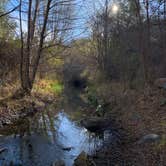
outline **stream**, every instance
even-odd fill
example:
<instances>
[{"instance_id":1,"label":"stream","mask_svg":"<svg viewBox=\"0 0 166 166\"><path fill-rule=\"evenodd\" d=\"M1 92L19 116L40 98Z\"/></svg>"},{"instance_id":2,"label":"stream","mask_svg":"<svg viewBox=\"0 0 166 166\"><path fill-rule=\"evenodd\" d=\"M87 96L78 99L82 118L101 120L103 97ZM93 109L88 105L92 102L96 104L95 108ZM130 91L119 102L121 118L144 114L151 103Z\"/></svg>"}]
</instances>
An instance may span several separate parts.
<instances>
[{"instance_id":1,"label":"stream","mask_svg":"<svg viewBox=\"0 0 166 166\"><path fill-rule=\"evenodd\" d=\"M75 160L82 151L86 152L88 154L93 154L100 149L104 147L108 143L113 142L114 138L114 134L111 133L111 130L105 131L104 133L100 134L91 133L79 124L77 120L72 120L66 109L58 111L53 106L41 112L32 117L27 118L8 128L4 132L0 132L0 149L5 148L5 150L0 153L0 166L47 166L51 166L53 162L61 160L65 162L66 166L72 166Z\"/></svg>"}]
</instances>

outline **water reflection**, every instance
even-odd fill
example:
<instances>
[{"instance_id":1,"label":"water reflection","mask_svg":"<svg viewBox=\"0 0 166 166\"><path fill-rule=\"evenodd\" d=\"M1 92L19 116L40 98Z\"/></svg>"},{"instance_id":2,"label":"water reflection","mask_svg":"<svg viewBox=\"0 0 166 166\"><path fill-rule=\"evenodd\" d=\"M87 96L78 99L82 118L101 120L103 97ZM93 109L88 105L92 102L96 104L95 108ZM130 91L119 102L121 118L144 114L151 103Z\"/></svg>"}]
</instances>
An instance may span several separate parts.
<instances>
[{"instance_id":1,"label":"water reflection","mask_svg":"<svg viewBox=\"0 0 166 166\"><path fill-rule=\"evenodd\" d=\"M10 129L0 133L9 134L9 136L0 136L0 148L3 147L7 148L7 150L0 154L0 165L3 166L13 165L36 166L50 166L54 161L59 160L64 160L67 166L71 166L75 158L83 151L89 153L93 153L103 145L103 137L101 138L92 133L89 133L86 129L81 127L77 124L75 122L71 121L67 114L63 112L57 114L55 111L50 111L49 109L39 114L32 118L28 118L20 122ZM107 138L108 141L110 138Z\"/></svg>"}]
</instances>

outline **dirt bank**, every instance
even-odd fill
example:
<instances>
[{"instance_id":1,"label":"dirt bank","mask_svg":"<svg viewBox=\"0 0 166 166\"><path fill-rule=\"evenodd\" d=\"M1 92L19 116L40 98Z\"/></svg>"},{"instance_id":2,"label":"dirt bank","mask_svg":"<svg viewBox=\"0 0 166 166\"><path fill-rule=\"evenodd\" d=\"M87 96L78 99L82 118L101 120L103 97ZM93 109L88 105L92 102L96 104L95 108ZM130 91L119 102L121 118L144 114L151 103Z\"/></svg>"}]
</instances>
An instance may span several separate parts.
<instances>
[{"instance_id":1,"label":"dirt bank","mask_svg":"<svg viewBox=\"0 0 166 166\"><path fill-rule=\"evenodd\" d=\"M115 149L111 148L97 153L97 158L95 155L93 159L96 165L121 165L128 166L132 165L137 166L164 166L166 165L165 161L166 157L166 133L165 135L166 127L166 92L163 90L149 89L141 92L132 91L128 91L124 92L120 95L116 96L116 104L114 104L107 113L106 116L110 116L111 118L115 119L117 126L122 129L123 133L121 141Z\"/></svg>"},{"instance_id":2,"label":"dirt bank","mask_svg":"<svg viewBox=\"0 0 166 166\"><path fill-rule=\"evenodd\" d=\"M31 96L26 96L20 99L14 99L9 97L9 98L4 99L0 100L0 129L8 125L14 124L13 123L20 119L25 118L25 117L34 115L36 112L41 111L45 108L46 104L56 101L54 100L56 99L51 96L44 96L40 94L38 94L32 93Z\"/></svg>"}]
</instances>

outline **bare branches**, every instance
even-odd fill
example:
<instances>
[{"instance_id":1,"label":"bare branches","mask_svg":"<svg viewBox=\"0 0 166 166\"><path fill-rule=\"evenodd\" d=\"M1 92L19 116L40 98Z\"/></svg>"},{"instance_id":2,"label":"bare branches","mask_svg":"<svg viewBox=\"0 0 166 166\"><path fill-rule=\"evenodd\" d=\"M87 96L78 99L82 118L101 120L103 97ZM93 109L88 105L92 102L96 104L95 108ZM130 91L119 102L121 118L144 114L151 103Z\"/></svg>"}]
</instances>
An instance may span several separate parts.
<instances>
[{"instance_id":1,"label":"bare branches","mask_svg":"<svg viewBox=\"0 0 166 166\"><path fill-rule=\"evenodd\" d=\"M20 6L21 5L19 5L15 7L9 11L5 13L1 14L0 13L0 18L8 15L17 10Z\"/></svg>"},{"instance_id":2,"label":"bare branches","mask_svg":"<svg viewBox=\"0 0 166 166\"><path fill-rule=\"evenodd\" d=\"M20 0L19 9L19 21L20 27L21 49L20 75L21 76L22 88L29 93L33 86L40 62L40 59L44 57L43 50L46 51L51 48L54 47L54 48L59 47L64 50L67 46L63 43L65 38L68 37L67 33L73 29L72 24L75 20L73 17L73 10L74 0L49 0L45 1L35 0L30 0L26 1ZM23 24L26 25L27 28L23 28ZM23 47L26 46L26 48ZM51 55L54 56L56 55Z\"/></svg>"},{"instance_id":3,"label":"bare branches","mask_svg":"<svg viewBox=\"0 0 166 166\"><path fill-rule=\"evenodd\" d=\"M47 24L49 14L50 10L50 7L52 0L48 0L46 9L45 13L43 26L42 29L40 36L40 40L39 47L37 52L37 56L35 62L34 61L34 66L32 75L31 80L31 86L33 86L33 83L35 79L36 73L38 68L39 62L42 52L42 51L44 40L45 39L44 36Z\"/></svg>"}]
</instances>

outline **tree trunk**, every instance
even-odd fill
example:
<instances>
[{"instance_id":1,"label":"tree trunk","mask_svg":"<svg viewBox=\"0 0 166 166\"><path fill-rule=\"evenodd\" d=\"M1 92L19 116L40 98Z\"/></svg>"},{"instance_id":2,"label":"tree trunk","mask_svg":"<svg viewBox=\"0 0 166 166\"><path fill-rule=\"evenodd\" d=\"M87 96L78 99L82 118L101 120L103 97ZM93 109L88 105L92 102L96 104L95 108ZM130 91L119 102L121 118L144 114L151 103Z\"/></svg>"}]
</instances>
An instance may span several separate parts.
<instances>
[{"instance_id":1,"label":"tree trunk","mask_svg":"<svg viewBox=\"0 0 166 166\"><path fill-rule=\"evenodd\" d=\"M108 48L108 0L106 0L105 3L105 7L104 22L104 43L103 41L104 46L104 50L102 51L104 51L103 62L103 69L105 73L107 64Z\"/></svg>"},{"instance_id":2,"label":"tree trunk","mask_svg":"<svg viewBox=\"0 0 166 166\"><path fill-rule=\"evenodd\" d=\"M147 25L147 37L146 52L146 65L148 70L147 77L148 75L147 80L148 84L151 84L152 82L152 73L153 67L152 69L153 64L152 66L151 50L151 35L150 20L149 11L149 7L150 3L149 5L149 0L146 0L146 9Z\"/></svg>"},{"instance_id":3,"label":"tree trunk","mask_svg":"<svg viewBox=\"0 0 166 166\"><path fill-rule=\"evenodd\" d=\"M148 78L148 74L146 61L145 46L144 34L144 30L141 14L141 9L140 0L135 0L136 11L136 15L138 18L139 35L139 48L141 56L140 60L142 64L143 75L145 83L146 83L146 82Z\"/></svg>"},{"instance_id":4,"label":"tree trunk","mask_svg":"<svg viewBox=\"0 0 166 166\"><path fill-rule=\"evenodd\" d=\"M22 16L21 12L22 8L22 0L20 0L19 15L20 27L21 41L21 45L20 60L20 75L21 87L23 88L24 87L23 80L23 56L24 44L23 37L22 22Z\"/></svg>"},{"instance_id":5,"label":"tree trunk","mask_svg":"<svg viewBox=\"0 0 166 166\"><path fill-rule=\"evenodd\" d=\"M33 85L38 67L40 58L42 53L43 48L43 44L45 36L44 37L47 23L50 6L52 0L48 0L46 10L45 12L43 25L42 30L40 35L40 39L39 46L37 51L37 55L33 66L32 67L32 73L30 73L30 64L31 48L34 36L35 28L36 21L39 4L39 0L36 0L35 8L32 20L32 0L29 0L28 15L28 28L27 43L26 53L24 53L23 40L22 22L21 13L21 6L20 9L20 22L21 40L21 55L20 70L21 84L23 93L28 94L30 94L33 87ZM20 0L20 5L22 2L22 0Z\"/></svg>"},{"instance_id":6,"label":"tree trunk","mask_svg":"<svg viewBox=\"0 0 166 166\"><path fill-rule=\"evenodd\" d=\"M34 65L32 74L31 79L31 90L33 86L33 85L36 75L39 63L43 48L43 43L45 38L44 34L45 35L46 26L48 21L48 17L50 9L51 1L53 0L48 0L46 9L45 13L43 26L42 29L40 36L40 40L39 47L37 53L37 57L36 57Z\"/></svg>"}]
</instances>

